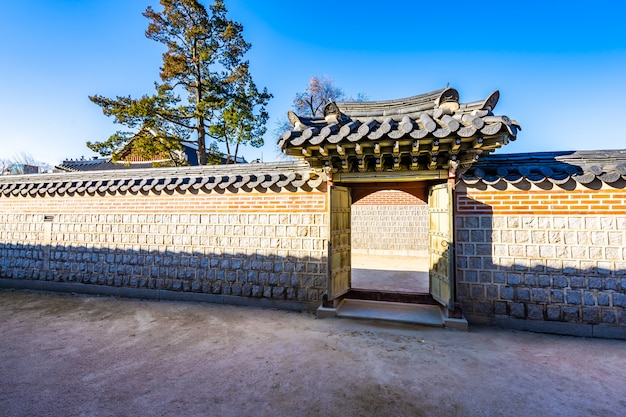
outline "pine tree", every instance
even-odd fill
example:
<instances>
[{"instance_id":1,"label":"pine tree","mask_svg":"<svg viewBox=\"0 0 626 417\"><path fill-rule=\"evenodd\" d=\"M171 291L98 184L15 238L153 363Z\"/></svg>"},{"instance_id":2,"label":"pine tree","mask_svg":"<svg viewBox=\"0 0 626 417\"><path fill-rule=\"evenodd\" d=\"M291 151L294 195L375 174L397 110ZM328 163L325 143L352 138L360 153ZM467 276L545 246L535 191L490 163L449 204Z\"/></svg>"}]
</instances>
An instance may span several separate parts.
<instances>
[{"instance_id":1,"label":"pine tree","mask_svg":"<svg viewBox=\"0 0 626 417\"><path fill-rule=\"evenodd\" d=\"M196 0L160 0L163 10L158 13L149 6L143 14L150 21L146 33L147 37L163 44L167 47L160 72L161 82L155 83L156 94L135 99L128 97L118 97L111 99L97 95L89 97L91 101L102 107L104 115L113 116L116 122L131 128L131 132L117 132L104 142L87 143L88 147L104 155L113 154L131 141L134 148L138 147L147 152L170 152L182 149L182 143L195 143L197 147L198 161L201 166L207 164L217 151L216 146L207 145L207 139L213 139L226 145L228 161L236 161L239 145L244 144L259 147L263 145L263 136L268 115L265 108L271 96L266 89L259 91L249 72L249 63L242 58L252 46L243 39L243 26L227 18L227 11L222 0L215 0L208 10Z\"/></svg>"}]
</instances>

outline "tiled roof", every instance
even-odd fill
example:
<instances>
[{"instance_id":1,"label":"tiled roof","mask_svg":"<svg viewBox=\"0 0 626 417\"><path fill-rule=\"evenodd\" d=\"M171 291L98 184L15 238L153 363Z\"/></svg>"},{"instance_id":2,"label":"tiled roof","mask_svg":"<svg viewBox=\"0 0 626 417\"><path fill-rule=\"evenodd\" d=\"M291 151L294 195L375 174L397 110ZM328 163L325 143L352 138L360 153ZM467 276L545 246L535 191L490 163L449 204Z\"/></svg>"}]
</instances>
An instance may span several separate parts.
<instances>
[{"instance_id":1,"label":"tiled roof","mask_svg":"<svg viewBox=\"0 0 626 417\"><path fill-rule=\"evenodd\" d=\"M568 183L572 182L587 186L604 183L621 188L626 188L626 150L607 150L605 151L572 151L492 155L475 163L465 172L461 176L462 181L469 185L483 184L488 185L495 185L501 182L519 187L529 183L537 184L546 182L559 186L564 186Z\"/></svg>"},{"instance_id":2,"label":"tiled roof","mask_svg":"<svg viewBox=\"0 0 626 417\"><path fill-rule=\"evenodd\" d=\"M152 162L126 164L124 163L115 163L109 158L96 158L94 159L64 160L62 164L56 166L57 169L68 172L91 171L115 170L126 169L141 169L152 168Z\"/></svg>"},{"instance_id":3,"label":"tiled roof","mask_svg":"<svg viewBox=\"0 0 626 417\"><path fill-rule=\"evenodd\" d=\"M451 161L462 164L472 163L482 154L486 154L515 139L520 128L518 123L503 115L494 115L493 111L499 99L498 90L482 101L460 104L458 90L447 88L429 93L398 100L348 103L329 103L324 110L324 117L306 118L289 111L288 116L294 127L281 136L278 143L280 148L289 155L301 157L311 162L314 167L330 166L339 172L440 169L448 167Z\"/></svg>"},{"instance_id":4,"label":"tiled roof","mask_svg":"<svg viewBox=\"0 0 626 417\"><path fill-rule=\"evenodd\" d=\"M240 189L244 191L287 188L308 190L320 188L326 176L316 174L305 161L293 162L262 163L191 167L162 168L102 171L36 175L8 176L0 177L0 197L48 195L63 195L107 193L139 193L182 192L200 190L207 192L227 189L233 191Z\"/></svg>"}]
</instances>

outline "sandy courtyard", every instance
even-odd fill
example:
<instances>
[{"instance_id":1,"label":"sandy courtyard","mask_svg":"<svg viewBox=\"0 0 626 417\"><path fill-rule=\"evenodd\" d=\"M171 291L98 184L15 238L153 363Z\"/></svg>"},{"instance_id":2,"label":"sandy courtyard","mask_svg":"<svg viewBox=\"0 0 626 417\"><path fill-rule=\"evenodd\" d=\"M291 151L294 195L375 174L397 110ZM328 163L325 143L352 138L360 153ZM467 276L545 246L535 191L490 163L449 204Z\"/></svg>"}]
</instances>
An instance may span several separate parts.
<instances>
[{"instance_id":1,"label":"sandy courtyard","mask_svg":"<svg viewBox=\"0 0 626 417\"><path fill-rule=\"evenodd\" d=\"M626 405L626 342L611 340L596 340L473 327L468 332L337 319L317 319L311 314L207 304L152 301L7 291L0 292L0 416L409 416L623 416Z\"/></svg>"}]
</instances>

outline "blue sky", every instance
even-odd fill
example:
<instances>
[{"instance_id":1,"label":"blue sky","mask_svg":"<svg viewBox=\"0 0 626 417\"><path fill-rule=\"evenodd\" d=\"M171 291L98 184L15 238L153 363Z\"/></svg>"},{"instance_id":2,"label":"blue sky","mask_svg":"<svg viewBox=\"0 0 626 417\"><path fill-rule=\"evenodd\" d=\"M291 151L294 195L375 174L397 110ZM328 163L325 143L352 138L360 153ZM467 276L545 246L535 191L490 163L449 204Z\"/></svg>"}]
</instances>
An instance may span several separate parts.
<instances>
[{"instance_id":1,"label":"blue sky","mask_svg":"<svg viewBox=\"0 0 626 417\"><path fill-rule=\"evenodd\" d=\"M480 100L496 89L502 94L496 112L518 120L523 127L518 139L497 153L626 148L626 131L620 124L626 115L626 26L623 22L624 8L618 0L588 2L570 1L465 1L429 2L407 1L386 2L319 0L314 2L225 0L230 18L244 24L244 38L253 45L247 56L257 86L266 87L274 96L268 108L271 117L263 149L245 148L242 153L248 159L262 157L266 162L277 159L275 126L291 107L294 94L304 89L312 75L328 75L349 95L366 94L371 101L400 98L436 90L449 84L460 92L462 102ZM0 159L9 159L23 152L54 166L65 159L95 156L85 145L86 140L103 140L118 129L88 98L89 94L138 96L153 92L153 83L157 80L163 46L144 37L147 21L141 14L149 4L157 8L158 0L34 0L2 2L0 15Z\"/></svg>"}]
</instances>

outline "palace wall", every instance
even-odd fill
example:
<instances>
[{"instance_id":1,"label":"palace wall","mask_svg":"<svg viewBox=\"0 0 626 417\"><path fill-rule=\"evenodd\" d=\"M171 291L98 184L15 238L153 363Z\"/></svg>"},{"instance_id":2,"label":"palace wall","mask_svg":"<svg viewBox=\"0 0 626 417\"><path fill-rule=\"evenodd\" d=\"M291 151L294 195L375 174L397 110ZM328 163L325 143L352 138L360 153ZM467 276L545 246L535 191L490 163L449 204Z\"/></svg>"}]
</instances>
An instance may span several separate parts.
<instances>
[{"instance_id":1,"label":"palace wall","mask_svg":"<svg viewBox=\"0 0 626 417\"><path fill-rule=\"evenodd\" d=\"M139 179L134 179L131 169L99 184L92 173L52 177L36 176L37 185L15 187L0 194L0 276L5 286L159 298L200 300L312 310L318 307L327 286L327 195L324 182L308 180L309 173L296 172L288 167L262 175L263 165L251 166L258 174L223 175L219 172L196 173L184 172L172 179L171 171L155 169ZM158 178L169 171L171 177Z\"/></svg>"},{"instance_id":2,"label":"palace wall","mask_svg":"<svg viewBox=\"0 0 626 417\"><path fill-rule=\"evenodd\" d=\"M395 190L381 190L365 196L354 203L351 210L352 228L352 250L354 254L385 255L424 256L428 249L428 207L426 202L406 192Z\"/></svg>"},{"instance_id":3,"label":"palace wall","mask_svg":"<svg viewBox=\"0 0 626 417\"><path fill-rule=\"evenodd\" d=\"M471 185L462 182L457 186L456 201L456 236L457 298L467 319L471 322L599 337L616 326L626 326L626 192L623 187L612 186L595 181L593 187L585 187L570 180L569 184L559 187L548 182L535 184L525 181L513 186L500 183L488 187L483 184Z\"/></svg>"}]
</instances>

